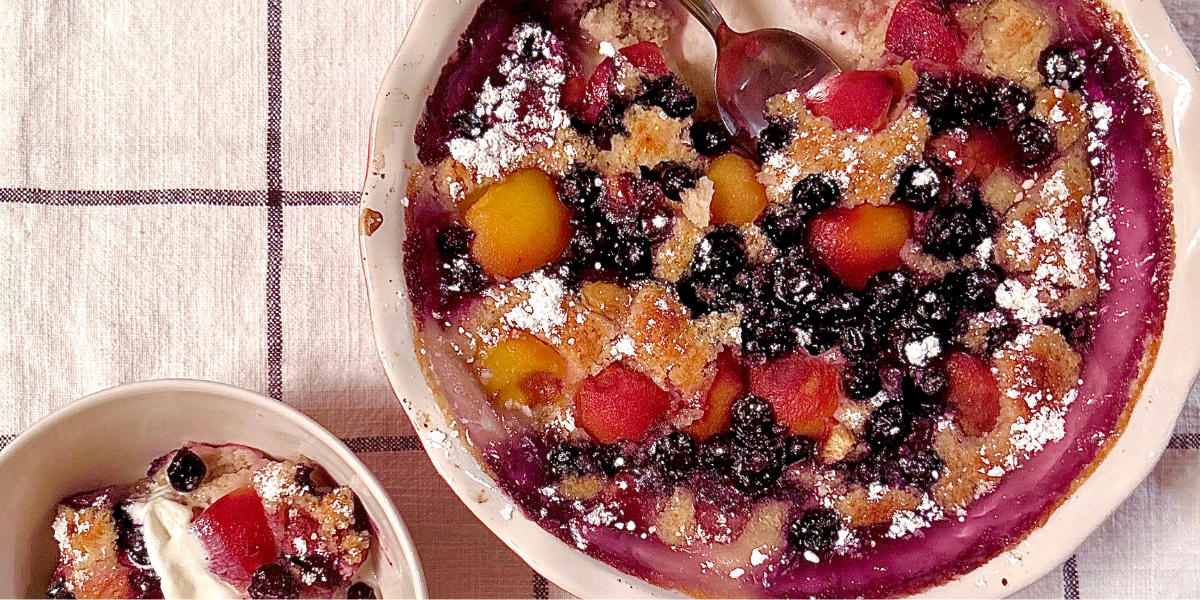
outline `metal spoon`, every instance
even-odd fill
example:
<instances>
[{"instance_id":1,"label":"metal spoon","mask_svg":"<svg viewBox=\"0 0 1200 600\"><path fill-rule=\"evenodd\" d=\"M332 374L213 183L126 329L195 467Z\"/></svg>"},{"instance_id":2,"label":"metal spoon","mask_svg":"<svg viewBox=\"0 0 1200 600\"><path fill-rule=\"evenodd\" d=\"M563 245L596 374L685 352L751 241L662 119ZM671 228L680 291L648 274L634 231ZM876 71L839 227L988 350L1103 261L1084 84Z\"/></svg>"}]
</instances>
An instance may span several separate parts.
<instances>
[{"instance_id":1,"label":"metal spoon","mask_svg":"<svg viewBox=\"0 0 1200 600\"><path fill-rule=\"evenodd\" d=\"M791 90L804 92L829 75L840 72L840 67L823 50L810 40L793 32L777 28L761 29L744 33L735 32L726 23L710 0L679 0L711 32L717 47L715 86L718 108L724 123L737 143L752 154L756 152L756 140L768 123L764 114L766 99Z\"/></svg>"}]
</instances>

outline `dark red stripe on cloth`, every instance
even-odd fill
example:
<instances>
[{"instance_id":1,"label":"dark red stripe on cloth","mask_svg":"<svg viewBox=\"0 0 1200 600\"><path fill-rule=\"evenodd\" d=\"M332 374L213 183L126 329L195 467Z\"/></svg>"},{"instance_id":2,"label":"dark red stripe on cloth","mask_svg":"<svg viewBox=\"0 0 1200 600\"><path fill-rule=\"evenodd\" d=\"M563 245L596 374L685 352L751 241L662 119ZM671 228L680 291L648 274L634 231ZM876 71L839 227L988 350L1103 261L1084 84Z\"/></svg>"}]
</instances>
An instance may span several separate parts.
<instances>
[{"instance_id":1,"label":"dark red stripe on cloth","mask_svg":"<svg viewBox=\"0 0 1200 600\"><path fill-rule=\"evenodd\" d=\"M345 191L341 192L315 191L294 191L288 192L284 191L284 205L289 207L296 206L353 206L359 204L362 193Z\"/></svg>"},{"instance_id":2,"label":"dark red stripe on cloth","mask_svg":"<svg viewBox=\"0 0 1200 600\"><path fill-rule=\"evenodd\" d=\"M422 451L423 449L418 437L414 435L406 436L374 436L343 438L342 440L354 453L410 452ZM0 449L4 448L16 438L17 434L1 434L0 439Z\"/></svg>"},{"instance_id":3,"label":"dark red stripe on cloth","mask_svg":"<svg viewBox=\"0 0 1200 600\"><path fill-rule=\"evenodd\" d=\"M422 451L422 446L417 435L407 436L374 436L347 438L342 440L355 454L367 453L396 452L407 452Z\"/></svg>"},{"instance_id":4,"label":"dark red stripe on cloth","mask_svg":"<svg viewBox=\"0 0 1200 600\"><path fill-rule=\"evenodd\" d=\"M536 600L547 600L549 597L549 583L543 576L534 571L533 575L532 586L533 598Z\"/></svg>"},{"instance_id":5,"label":"dark red stripe on cloth","mask_svg":"<svg viewBox=\"0 0 1200 600\"><path fill-rule=\"evenodd\" d=\"M149 205L200 205L253 207L266 205L267 191L196 189L131 190L109 190L103 191L81 190L52 190L25 188L0 188L0 203L31 204L54 206L126 206Z\"/></svg>"},{"instance_id":6,"label":"dark red stripe on cloth","mask_svg":"<svg viewBox=\"0 0 1200 600\"><path fill-rule=\"evenodd\" d=\"M266 134L267 202L267 249L266 284L268 395L277 400L283 400L283 332L281 308L281 274L283 258L284 225L283 212L284 205L281 158L282 78L282 0L267 0L267 129Z\"/></svg>"},{"instance_id":7,"label":"dark red stripe on cloth","mask_svg":"<svg viewBox=\"0 0 1200 600\"><path fill-rule=\"evenodd\" d=\"M1077 569L1077 562L1076 555L1073 555L1063 564L1062 569L1064 592L1064 598L1067 600L1079 600L1080 596L1079 585L1079 579Z\"/></svg>"},{"instance_id":8,"label":"dark red stripe on cloth","mask_svg":"<svg viewBox=\"0 0 1200 600\"><path fill-rule=\"evenodd\" d=\"M190 205L245 207L267 207L269 194L267 190L166 189L148 190L55 190L24 188L0 188L0 203L80 207L103 206ZM361 192L347 191L281 191L281 203L285 206L353 206L359 203Z\"/></svg>"},{"instance_id":9,"label":"dark red stripe on cloth","mask_svg":"<svg viewBox=\"0 0 1200 600\"><path fill-rule=\"evenodd\" d=\"M1190 433L1192 434L1176 434L1171 437L1168 445L1168 449L1176 449L1191 450L1200 449L1200 434Z\"/></svg>"}]
</instances>

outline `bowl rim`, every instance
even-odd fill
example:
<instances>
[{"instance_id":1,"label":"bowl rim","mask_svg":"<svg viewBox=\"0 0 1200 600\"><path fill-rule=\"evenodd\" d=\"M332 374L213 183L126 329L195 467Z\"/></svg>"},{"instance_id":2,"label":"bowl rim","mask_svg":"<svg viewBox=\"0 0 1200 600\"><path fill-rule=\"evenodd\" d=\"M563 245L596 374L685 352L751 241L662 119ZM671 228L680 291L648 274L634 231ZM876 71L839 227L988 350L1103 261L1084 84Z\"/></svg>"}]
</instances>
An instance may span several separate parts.
<instances>
[{"instance_id":1,"label":"bowl rim","mask_svg":"<svg viewBox=\"0 0 1200 600\"><path fill-rule=\"evenodd\" d=\"M427 598L427 588L421 563L411 536L387 492L373 474L343 442L307 415L284 403L245 389L222 383L204 380L183 378L164 378L121 384L89 394L50 413L22 432L0 451L0 464L7 462L35 439L49 432L68 419L110 403L119 402L134 396L167 392L190 392L230 398L287 420L297 425L309 436L330 449L349 465L359 479L354 486L359 494L365 492L375 499L383 513L373 520L379 528L381 517L384 525L395 535L400 544L391 554L404 563L400 566L411 583L418 600Z\"/></svg>"},{"instance_id":2,"label":"bowl rim","mask_svg":"<svg viewBox=\"0 0 1200 600\"><path fill-rule=\"evenodd\" d=\"M1187 332L1200 327L1196 298L1200 296L1200 205L1200 149L1190 153L1178 144L1186 127L1200 135L1200 112L1190 106L1193 93L1200 88L1200 71L1159 1L1098 0L1129 28L1131 46L1140 51L1161 100L1168 147L1174 161L1170 178L1175 246L1169 301L1156 361L1144 380L1121 433L1078 479L1074 487L1023 540L967 573L920 592L916 597L1000 597L1020 591L1062 563L1128 498L1153 469L1170 440L1175 423L1200 367L1200 353L1190 352ZM374 331L384 369L434 466L468 508L537 572L578 597L682 597L678 591L665 589L624 573L569 546L531 521L511 504L454 434L453 416L448 416L421 371L414 379L409 362L415 361L415 352L412 323L403 313L408 301L402 271L383 282L371 273L390 252L400 254L399 245L372 240L371 231L358 232ZM364 213L391 203L403 203L409 162L416 163L415 152L406 152L412 141L411 124L390 118L389 104L397 103L419 116L448 54L481 0L451 3L423 0L382 82L372 114L366 178L360 206ZM421 88L402 88L397 84L410 70L427 79ZM426 28L432 24L432 35L443 35L442 53L430 52ZM398 324L407 329L399 344L391 343ZM384 173L397 176L382 185ZM574 560L561 549L584 559Z\"/></svg>"}]
</instances>

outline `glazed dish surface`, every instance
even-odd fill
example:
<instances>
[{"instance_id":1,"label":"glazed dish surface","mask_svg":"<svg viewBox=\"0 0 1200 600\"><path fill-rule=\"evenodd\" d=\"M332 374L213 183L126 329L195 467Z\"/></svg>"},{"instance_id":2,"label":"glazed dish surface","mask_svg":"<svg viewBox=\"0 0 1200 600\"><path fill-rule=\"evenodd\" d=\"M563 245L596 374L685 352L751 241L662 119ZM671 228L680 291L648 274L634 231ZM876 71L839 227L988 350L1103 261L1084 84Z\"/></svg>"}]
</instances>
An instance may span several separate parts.
<instances>
[{"instance_id":1,"label":"glazed dish surface","mask_svg":"<svg viewBox=\"0 0 1200 600\"><path fill-rule=\"evenodd\" d=\"M306 460L277 460L246 446L190 443L153 461L143 479L73 495L60 501L52 530L59 549L59 562L45 594L49 598L375 598L375 591L360 572L373 540L370 520L350 487L337 486L320 466Z\"/></svg>"},{"instance_id":2,"label":"glazed dish surface","mask_svg":"<svg viewBox=\"0 0 1200 600\"><path fill-rule=\"evenodd\" d=\"M914 593L969 571L1018 542L1045 519L1119 434L1161 335L1172 253L1169 164L1156 97L1120 24L1100 5L1082 1L866 2L825 14L854 67L806 92L785 93L767 102L772 124L751 151L736 148L715 116L706 82L689 80L671 41L682 15L656 2L494 2L483 2L427 101L406 206L405 268L421 354L432 384L494 478L525 515L581 551L658 585L704 596L890 596Z\"/></svg>"}]
</instances>

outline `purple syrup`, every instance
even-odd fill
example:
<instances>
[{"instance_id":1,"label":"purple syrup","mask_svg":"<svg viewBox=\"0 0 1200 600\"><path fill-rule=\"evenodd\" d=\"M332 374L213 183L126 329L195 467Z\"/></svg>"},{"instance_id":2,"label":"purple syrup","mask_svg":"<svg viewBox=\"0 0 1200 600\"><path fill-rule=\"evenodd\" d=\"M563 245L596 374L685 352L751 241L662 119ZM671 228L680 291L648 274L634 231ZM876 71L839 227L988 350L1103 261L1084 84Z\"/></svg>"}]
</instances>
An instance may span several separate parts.
<instances>
[{"instance_id":1,"label":"purple syrup","mask_svg":"<svg viewBox=\"0 0 1200 600\"><path fill-rule=\"evenodd\" d=\"M1102 454L1133 404L1129 397L1140 375L1138 366L1162 330L1173 254L1170 207L1166 199L1166 143L1155 129L1161 118L1151 97L1137 85L1139 66L1120 30L1093 0L1048 0L1066 24L1067 35L1057 42L1087 47L1092 65L1083 86L1090 101L1104 100L1113 110L1107 140L1120 141L1095 150L1097 193L1108 197L1116 237L1106 276L1110 287L1099 299L1090 342L1081 347L1084 359L1078 397L1066 413L1065 438L1047 445L1002 479L996 490L971 504L962 520L945 519L902 539L889 539L876 529L858 531L868 540L854 555L824 557L818 565L786 556L769 571L766 564L736 579L700 566L702 558L673 550L653 535L640 536L652 522L654 493L621 497L627 504L615 518L634 521L633 532L584 518L605 500L570 502L540 492L549 483L544 464L546 441L516 437L481 446L484 460L505 492L534 520L568 544L627 573L660 585L704 596L822 597L893 596L914 593L968 572L1015 545L1047 517ZM449 213L433 197L417 198L408 209L409 239L405 241L406 274L420 323L428 323L437 283L428 276L436 264L435 235ZM457 107L470 105L462 94L482 84L486 53L472 54L477 81L454 75L461 66L463 42L458 59L447 66L429 104L448 107L425 119L444 123ZM519 2L485 2L464 39L485 30L501 41L517 21ZM447 132L417 134L423 153L443 152ZM723 497L720 482L692 479L693 490L709 499ZM806 500L802 490L792 490L786 499L799 508ZM747 507L752 499L730 495ZM492 23L511 23L492 30Z\"/></svg>"},{"instance_id":2,"label":"purple syrup","mask_svg":"<svg viewBox=\"0 0 1200 600\"><path fill-rule=\"evenodd\" d=\"M63 499L60 503L75 510L81 510L87 508L93 508L110 509L118 503L128 497L128 485L115 485L73 495Z\"/></svg>"},{"instance_id":3,"label":"purple syrup","mask_svg":"<svg viewBox=\"0 0 1200 600\"><path fill-rule=\"evenodd\" d=\"M461 111L472 109L478 98L478 93L487 79L499 77L498 68L513 29L520 23L534 21L553 30L566 40L575 26L557 27L574 22L569 13L572 9L571 3L548 0L490 0L481 3L474 18L460 38L457 49L444 67L434 89L427 100L421 121L417 125L415 137L420 162L428 166L437 164L449 156L448 142L457 135L452 118Z\"/></svg>"}]
</instances>

